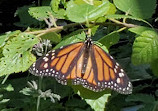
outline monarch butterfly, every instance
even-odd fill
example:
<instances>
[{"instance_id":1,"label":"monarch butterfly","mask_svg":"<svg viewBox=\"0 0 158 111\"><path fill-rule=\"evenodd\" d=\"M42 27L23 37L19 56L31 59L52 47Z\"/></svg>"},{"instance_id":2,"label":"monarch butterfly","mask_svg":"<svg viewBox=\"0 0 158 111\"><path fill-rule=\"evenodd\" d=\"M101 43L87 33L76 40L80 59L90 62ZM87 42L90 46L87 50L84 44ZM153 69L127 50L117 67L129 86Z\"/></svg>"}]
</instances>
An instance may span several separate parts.
<instances>
[{"instance_id":1,"label":"monarch butterfly","mask_svg":"<svg viewBox=\"0 0 158 111\"><path fill-rule=\"evenodd\" d=\"M107 88L111 89L118 92L119 93L124 94L128 94L132 93L132 85L124 71L120 66L113 58L112 56L107 53L102 49L98 46L94 44L90 37L86 37L88 38L83 42L74 43L60 48L55 50L49 51L45 56L38 59L30 68L30 72L35 75L40 76L51 76L56 78L58 82L64 85L67 85L68 80L72 80L72 84L77 85L81 84L84 87L96 92L101 91Z\"/></svg>"}]
</instances>

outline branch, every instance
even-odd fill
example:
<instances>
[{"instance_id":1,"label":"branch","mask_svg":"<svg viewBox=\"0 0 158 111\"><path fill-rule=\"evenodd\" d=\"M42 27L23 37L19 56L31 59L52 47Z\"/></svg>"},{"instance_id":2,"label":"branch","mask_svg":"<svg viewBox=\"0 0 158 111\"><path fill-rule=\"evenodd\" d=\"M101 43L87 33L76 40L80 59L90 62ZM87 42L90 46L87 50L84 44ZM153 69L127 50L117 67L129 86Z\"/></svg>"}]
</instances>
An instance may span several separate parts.
<instances>
[{"instance_id":1,"label":"branch","mask_svg":"<svg viewBox=\"0 0 158 111\"><path fill-rule=\"evenodd\" d=\"M84 24L87 24L85 22L83 23L73 23L63 26L58 26L51 28L41 30L29 32L28 29L26 32L30 34L34 34L38 36L38 37L44 35L45 33L54 32L59 32L63 30L68 28L72 28L72 27ZM105 23L100 23L90 22L91 24L98 25L107 25L105 26L112 25L121 25L127 27L125 28L129 27L128 28L136 27L139 25L130 24L121 22L117 20L113 19L108 19L110 20L114 22L115 23L109 23L105 22L107 23L103 22Z\"/></svg>"},{"instance_id":2,"label":"branch","mask_svg":"<svg viewBox=\"0 0 158 111\"><path fill-rule=\"evenodd\" d=\"M129 28L137 27L139 25L130 24L121 22L117 20L113 19L108 19L110 20L117 24L122 25Z\"/></svg>"}]
</instances>

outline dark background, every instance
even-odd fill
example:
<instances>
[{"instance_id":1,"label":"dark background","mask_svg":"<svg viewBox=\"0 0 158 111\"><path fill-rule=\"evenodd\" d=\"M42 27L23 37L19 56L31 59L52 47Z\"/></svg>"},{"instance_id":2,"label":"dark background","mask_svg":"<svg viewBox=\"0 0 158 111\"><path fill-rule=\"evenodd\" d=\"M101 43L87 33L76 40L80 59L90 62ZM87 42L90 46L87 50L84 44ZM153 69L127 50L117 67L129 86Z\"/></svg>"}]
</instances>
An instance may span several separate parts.
<instances>
[{"instance_id":1,"label":"dark background","mask_svg":"<svg viewBox=\"0 0 158 111\"><path fill-rule=\"evenodd\" d=\"M25 6L23 5L28 5L33 4L31 3L37 4L37 0L0 0L0 33L5 33L3 32L11 31L19 29L21 29L21 28L14 25L13 23L18 22L19 20L19 18L18 17L14 17L16 10L20 7Z\"/></svg>"}]
</instances>

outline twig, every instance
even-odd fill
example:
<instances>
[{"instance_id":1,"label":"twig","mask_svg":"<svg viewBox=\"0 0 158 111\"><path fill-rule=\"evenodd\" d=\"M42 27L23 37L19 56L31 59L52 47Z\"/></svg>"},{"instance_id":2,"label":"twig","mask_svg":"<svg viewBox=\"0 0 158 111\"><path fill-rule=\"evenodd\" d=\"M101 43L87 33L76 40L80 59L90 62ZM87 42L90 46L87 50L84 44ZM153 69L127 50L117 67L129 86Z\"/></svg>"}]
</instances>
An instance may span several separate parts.
<instances>
[{"instance_id":1,"label":"twig","mask_svg":"<svg viewBox=\"0 0 158 111\"><path fill-rule=\"evenodd\" d=\"M112 21L113 21L113 22L124 26L129 28L136 27L139 25L130 24L121 22L117 20L113 19L108 19Z\"/></svg>"}]
</instances>

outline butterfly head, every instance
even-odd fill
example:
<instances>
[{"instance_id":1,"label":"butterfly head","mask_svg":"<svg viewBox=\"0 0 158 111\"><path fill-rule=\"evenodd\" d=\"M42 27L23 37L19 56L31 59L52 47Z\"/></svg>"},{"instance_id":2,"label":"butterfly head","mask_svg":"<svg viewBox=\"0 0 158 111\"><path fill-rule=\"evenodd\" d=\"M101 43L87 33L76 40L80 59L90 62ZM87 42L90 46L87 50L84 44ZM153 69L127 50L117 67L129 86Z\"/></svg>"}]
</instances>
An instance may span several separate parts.
<instances>
[{"instance_id":1,"label":"butterfly head","mask_svg":"<svg viewBox=\"0 0 158 111\"><path fill-rule=\"evenodd\" d=\"M90 38L92 37L87 37L84 43L85 43L86 47L89 48L93 43L92 39Z\"/></svg>"}]
</instances>

